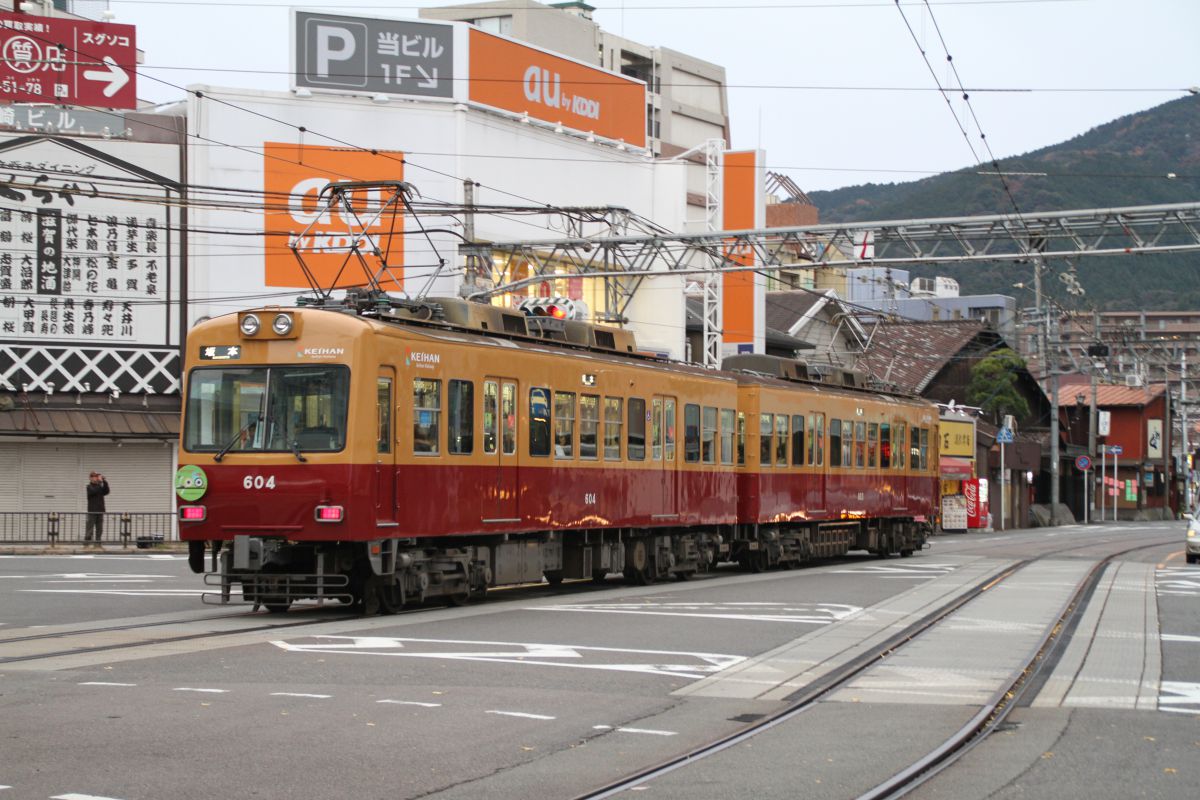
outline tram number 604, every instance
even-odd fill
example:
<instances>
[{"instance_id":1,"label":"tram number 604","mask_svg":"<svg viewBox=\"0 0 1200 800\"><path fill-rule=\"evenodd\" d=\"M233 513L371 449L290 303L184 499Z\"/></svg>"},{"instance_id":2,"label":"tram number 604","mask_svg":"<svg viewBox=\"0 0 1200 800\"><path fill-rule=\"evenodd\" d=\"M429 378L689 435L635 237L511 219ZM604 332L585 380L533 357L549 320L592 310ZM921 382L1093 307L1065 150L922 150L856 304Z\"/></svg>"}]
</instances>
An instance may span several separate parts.
<instances>
[{"instance_id":1,"label":"tram number 604","mask_svg":"<svg viewBox=\"0 0 1200 800\"><path fill-rule=\"evenodd\" d=\"M247 490L258 489L256 490L267 489L274 489L276 486L276 480L274 475L265 476L259 475L256 476L246 475L243 480L243 488Z\"/></svg>"}]
</instances>

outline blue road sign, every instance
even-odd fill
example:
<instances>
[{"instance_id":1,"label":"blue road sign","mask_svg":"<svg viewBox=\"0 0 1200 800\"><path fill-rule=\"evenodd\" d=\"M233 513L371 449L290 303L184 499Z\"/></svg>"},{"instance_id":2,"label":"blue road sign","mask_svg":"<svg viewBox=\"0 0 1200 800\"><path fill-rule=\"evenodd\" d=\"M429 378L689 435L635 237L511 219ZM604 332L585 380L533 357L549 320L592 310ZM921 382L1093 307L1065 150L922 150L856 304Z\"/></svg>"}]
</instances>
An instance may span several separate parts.
<instances>
[{"instance_id":1,"label":"blue road sign","mask_svg":"<svg viewBox=\"0 0 1200 800\"><path fill-rule=\"evenodd\" d=\"M996 442L1006 444L1013 443L1014 439L1014 435L1012 429L1006 427L1002 427L997 431Z\"/></svg>"},{"instance_id":2,"label":"blue road sign","mask_svg":"<svg viewBox=\"0 0 1200 800\"><path fill-rule=\"evenodd\" d=\"M1086 471L1090 469L1091 465L1091 460L1089 456L1085 455L1081 455L1076 458L1075 463L1076 468L1082 471Z\"/></svg>"},{"instance_id":3,"label":"blue road sign","mask_svg":"<svg viewBox=\"0 0 1200 800\"><path fill-rule=\"evenodd\" d=\"M1113 455L1121 455L1123 452L1123 447L1119 445L1110 445L1108 448L1108 452Z\"/></svg>"}]
</instances>

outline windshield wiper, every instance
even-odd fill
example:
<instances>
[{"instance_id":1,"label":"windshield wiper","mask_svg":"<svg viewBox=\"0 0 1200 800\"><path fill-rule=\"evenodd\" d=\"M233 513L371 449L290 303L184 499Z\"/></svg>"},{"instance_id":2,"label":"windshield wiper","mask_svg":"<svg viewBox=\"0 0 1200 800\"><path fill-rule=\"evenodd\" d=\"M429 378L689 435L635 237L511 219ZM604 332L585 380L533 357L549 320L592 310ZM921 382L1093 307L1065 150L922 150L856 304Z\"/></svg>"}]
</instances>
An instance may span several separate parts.
<instances>
[{"instance_id":1,"label":"windshield wiper","mask_svg":"<svg viewBox=\"0 0 1200 800\"><path fill-rule=\"evenodd\" d=\"M305 463L308 461L301 453L298 440L294 439L291 446L292 451L295 456L300 462Z\"/></svg>"},{"instance_id":2,"label":"windshield wiper","mask_svg":"<svg viewBox=\"0 0 1200 800\"><path fill-rule=\"evenodd\" d=\"M214 457L214 461L220 463L224 457L247 431L259 421L259 417L255 417L239 430L232 438Z\"/></svg>"}]
</instances>

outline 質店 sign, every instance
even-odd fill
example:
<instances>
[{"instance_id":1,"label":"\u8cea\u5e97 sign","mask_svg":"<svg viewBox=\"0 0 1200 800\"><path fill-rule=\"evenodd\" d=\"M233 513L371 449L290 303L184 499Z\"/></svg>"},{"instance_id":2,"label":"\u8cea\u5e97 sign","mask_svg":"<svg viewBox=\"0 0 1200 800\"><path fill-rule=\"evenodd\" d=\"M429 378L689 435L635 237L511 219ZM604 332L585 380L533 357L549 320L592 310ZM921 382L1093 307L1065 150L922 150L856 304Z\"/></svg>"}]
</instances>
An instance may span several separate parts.
<instances>
[{"instance_id":1,"label":"\u8cea\u5e97 sign","mask_svg":"<svg viewBox=\"0 0 1200 800\"><path fill-rule=\"evenodd\" d=\"M134 26L58 17L44 17L0 11L0 103L19 102L90 106L118 109L135 109L137 105L136 84L136 46Z\"/></svg>"},{"instance_id":2,"label":"\u8cea\u5e97 sign","mask_svg":"<svg viewBox=\"0 0 1200 800\"><path fill-rule=\"evenodd\" d=\"M293 11L293 89L345 94L419 97L474 104L613 140L619 140L638 148L646 146L646 83L497 35L486 33L465 23L383 19L299 11Z\"/></svg>"}]
</instances>

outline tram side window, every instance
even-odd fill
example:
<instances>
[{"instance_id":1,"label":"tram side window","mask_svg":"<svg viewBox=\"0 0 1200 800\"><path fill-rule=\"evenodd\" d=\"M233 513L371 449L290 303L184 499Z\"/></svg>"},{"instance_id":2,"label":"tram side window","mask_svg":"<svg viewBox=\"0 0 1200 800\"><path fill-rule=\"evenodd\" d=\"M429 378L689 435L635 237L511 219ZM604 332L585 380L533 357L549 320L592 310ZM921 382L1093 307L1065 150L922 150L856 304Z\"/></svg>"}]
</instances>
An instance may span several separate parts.
<instances>
[{"instance_id":1,"label":"tram side window","mask_svg":"<svg viewBox=\"0 0 1200 800\"><path fill-rule=\"evenodd\" d=\"M906 463L906 450L907 446L906 442L907 432L905 423L897 423L895 426L893 452L894 452L893 465L896 469L904 471Z\"/></svg>"},{"instance_id":2,"label":"tram side window","mask_svg":"<svg viewBox=\"0 0 1200 800\"><path fill-rule=\"evenodd\" d=\"M762 413L760 416L760 467L764 468L772 466L773 460L773 415Z\"/></svg>"},{"instance_id":3,"label":"tram side window","mask_svg":"<svg viewBox=\"0 0 1200 800\"><path fill-rule=\"evenodd\" d=\"M735 412L731 409L721 409L720 414L720 460L722 464L729 465L733 463L734 453Z\"/></svg>"},{"instance_id":4,"label":"tram side window","mask_svg":"<svg viewBox=\"0 0 1200 800\"><path fill-rule=\"evenodd\" d=\"M662 431L663 399L657 397L652 399L651 443L652 459L659 462L662 458Z\"/></svg>"},{"instance_id":5,"label":"tram side window","mask_svg":"<svg viewBox=\"0 0 1200 800\"><path fill-rule=\"evenodd\" d=\"M502 446L502 455L515 455L517 448L517 387L515 383L504 382L502 385L501 402Z\"/></svg>"},{"instance_id":6,"label":"tram side window","mask_svg":"<svg viewBox=\"0 0 1200 800\"><path fill-rule=\"evenodd\" d=\"M792 433L792 462L793 466L802 466L804 462L805 442L805 418L801 415L793 415L791 419Z\"/></svg>"},{"instance_id":7,"label":"tram side window","mask_svg":"<svg viewBox=\"0 0 1200 800\"><path fill-rule=\"evenodd\" d=\"M666 398L664 406L664 461L673 463L676 459L676 408L677 400L673 398Z\"/></svg>"},{"instance_id":8,"label":"tram side window","mask_svg":"<svg viewBox=\"0 0 1200 800\"><path fill-rule=\"evenodd\" d=\"M628 420L627 433L627 458L631 460L644 460L646 448L646 404L643 398L629 398L627 405Z\"/></svg>"},{"instance_id":9,"label":"tram side window","mask_svg":"<svg viewBox=\"0 0 1200 800\"><path fill-rule=\"evenodd\" d=\"M391 453L391 423L392 405L391 400L392 382L390 378L377 378L377 453Z\"/></svg>"},{"instance_id":10,"label":"tram side window","mask_svg":"<svg viewBox=\"0 0 1200 800\"><path fill-rule=\"evenodd\" d=\"M891 465L892 446L891 443L891 431L889 423L882 423L880 426L880 467L883 469L889 469Z\"/></svg>"},{"instance_id":11,"label":"tram side window","mask_svg":"<svg viewBox=\"0 0 1200 800\"><path fill-rule=\"evenodd\" d=\"M928 468L928 450L929 436L930 430L923 427L920 431L919 458L920 469L925 472Z\"/></svg>"},{"instance_id":12,"label":"tram side window","mask_svg":"<svg viewBox=\"0 0 1200 800\"><path fill-rule=\"evenodd\" d=\"M712 464L716 463L717 409L712 407L702 407L702 426L701 449L703 463Z\"/></svg>"},{"instance_id":13,"label":"tram side window","mask_svg":"<svg viewBox=\"0 0 1200 800\"><path fill-rule=\"evenodd\" d=\"M878 451L879 425L871 422L868 426L868 467L873 469L876 468L878 461Z\"/></svg>"},{"instance_id":14,"label":"tram side window","mask_svg":"<svg viewBox=\"0 0 1200 800\"><path fill-rule=\"evenodd\" d=\"M816 443L815 451L816 459L815 464L818 466L823 466L825 462L825 416L822 414L815 414L812 418L814 421L814 427L812 437Z\"/></svg>"},{"instance_id":15,"label":"tram side window","mask_svg":"<svg viewBox=\"0 0 1200 800\"><path fill-rule=\"evenodd\" d=\"M829 436L830 454L829 465L832 467L840 467L842 464L842 440L841 421L837 419L831 419L829 425Z\"/></svg>"},{"instance_id":16,"label":"tram side window","mask_svg":"<svg viewBox=\"0 0 1200 800\"><path fill-rule=\"evenodd\" d=\"M448 413L448 450L451 454L466 455L473 453L474 435L474 385L472 381L452 380L449 382Z\"/></svg>"},{"instance_id":17,"label":"tram side window","mask_svg":"<svg viewBox=\"0 0 1200 800\"><path fill-rule=\"evenodd\" d=\"M606 460L621 460L621 435L623 398L604 397L604 456Z\"/></svg>"},{"instance_id":18,"label":"tram side window","mask_svg":"<svg viewBox=\"0 0 1200 800\"><path fill-rule=\"evenodd\" d=\"M541 387L532 387L529 393L529 448L531 456L548 456L550 452L551 439L550 422L550 389Z\"/></svg>"},{"instance_id":19,"label":"tram side window","mask_svg":"<svg viewBox=\"0 0 1200 800\"><path fill-rule=\"evenodd\" d=\"M745 465L746 443L746 417L744 412L737 412L737 465Z\"/></svg>"},{"instance_id":20,"label":"tram side window","mask_svg":"<svg viewBox=\"0 0 1200 800\"><path fill-rule=\"evenodd\" d=\"M853 423L848 420L842 420L842 467L853 467Z\"/></svg>"},{"instance_id":21,"label":"tram side window","mask_svg":"<svg viewBox=\"0 0 1200 800\"><path fill-rule=\"evenodd\" d=\"M483 399L483 446L485 454L495 454L497 447L498 385L496 381L485 381Z\"/></svg>"},{"instance_id":22,"label":"tram side window","mask_svg":"<svg viewBox=\"0 0 1200 800\"><path fill-rule=\"evenodd\" d=\"M555 458L569 459L574 457L575 394L566 392L554 392L554 398Z\"/></svg>"},{"instance_id":23,"label":"tram side window","mask_svg":"<svg viewBox=\"0 0 1200 800\"><path fill-rule=\"evenodd\" d=\"M580 457L584 459L598 459L599 396L591 395L581 395L579 402L580 433L579 440Z\"/></svg>"},{"instance_id":24,"label":"tram side window","mask_svg":"<svg viewBox=\"0 0 1200 800\"><path fill-rule=\"evenodd\" d=\"M920 428L914 427L912 431L910 446L910 457L909 466L911 470L917 470L921 469L919 444L920 438Z\"/></svg>"},{"instance_id":25,"label":"tram side window","mask_svg":"<svg viewBox=\"0 0 1200 800\"><path fill-rule=\"evenodd\" d=\"M788 422L788 415L779 414L775 416L775 462L776 466L787 467Z\"/></svg>"},{"instance_id":26,"label":"tram side window","mask_svg":"<svg viewBox=\"0 0 1200 800\"><path fill-rule=\"evenodd\" d=\"M861 469L865 467L866 463L865 455L866 453L866 424L858 421L855 425L855 442L854 446L855 462L855 467Z\"/></svg>"},{"instance_id":27,"label":"tram side window","mask_svg":"<svg viewBox=\"0 0 1200 800\"><path fill-rule=\"evenodd\" d=\"M413 436L413 451L416 454L435 455L439 454L439 429L441 405L441 381L435 379L413 378L413 411L414 415Z\"/></svg>"},{"instance_id":28,"label":"tram side window","mask_svg":"<svg viewBox=\"0 0 1200 800\"><path fill-rule=\"evenodd\" d=\"M684 440L685 462L696 463L700 461L701 454L700 435L700 407L695 404L685 404L684 421Z\"/></svg>"}]
</instances>

